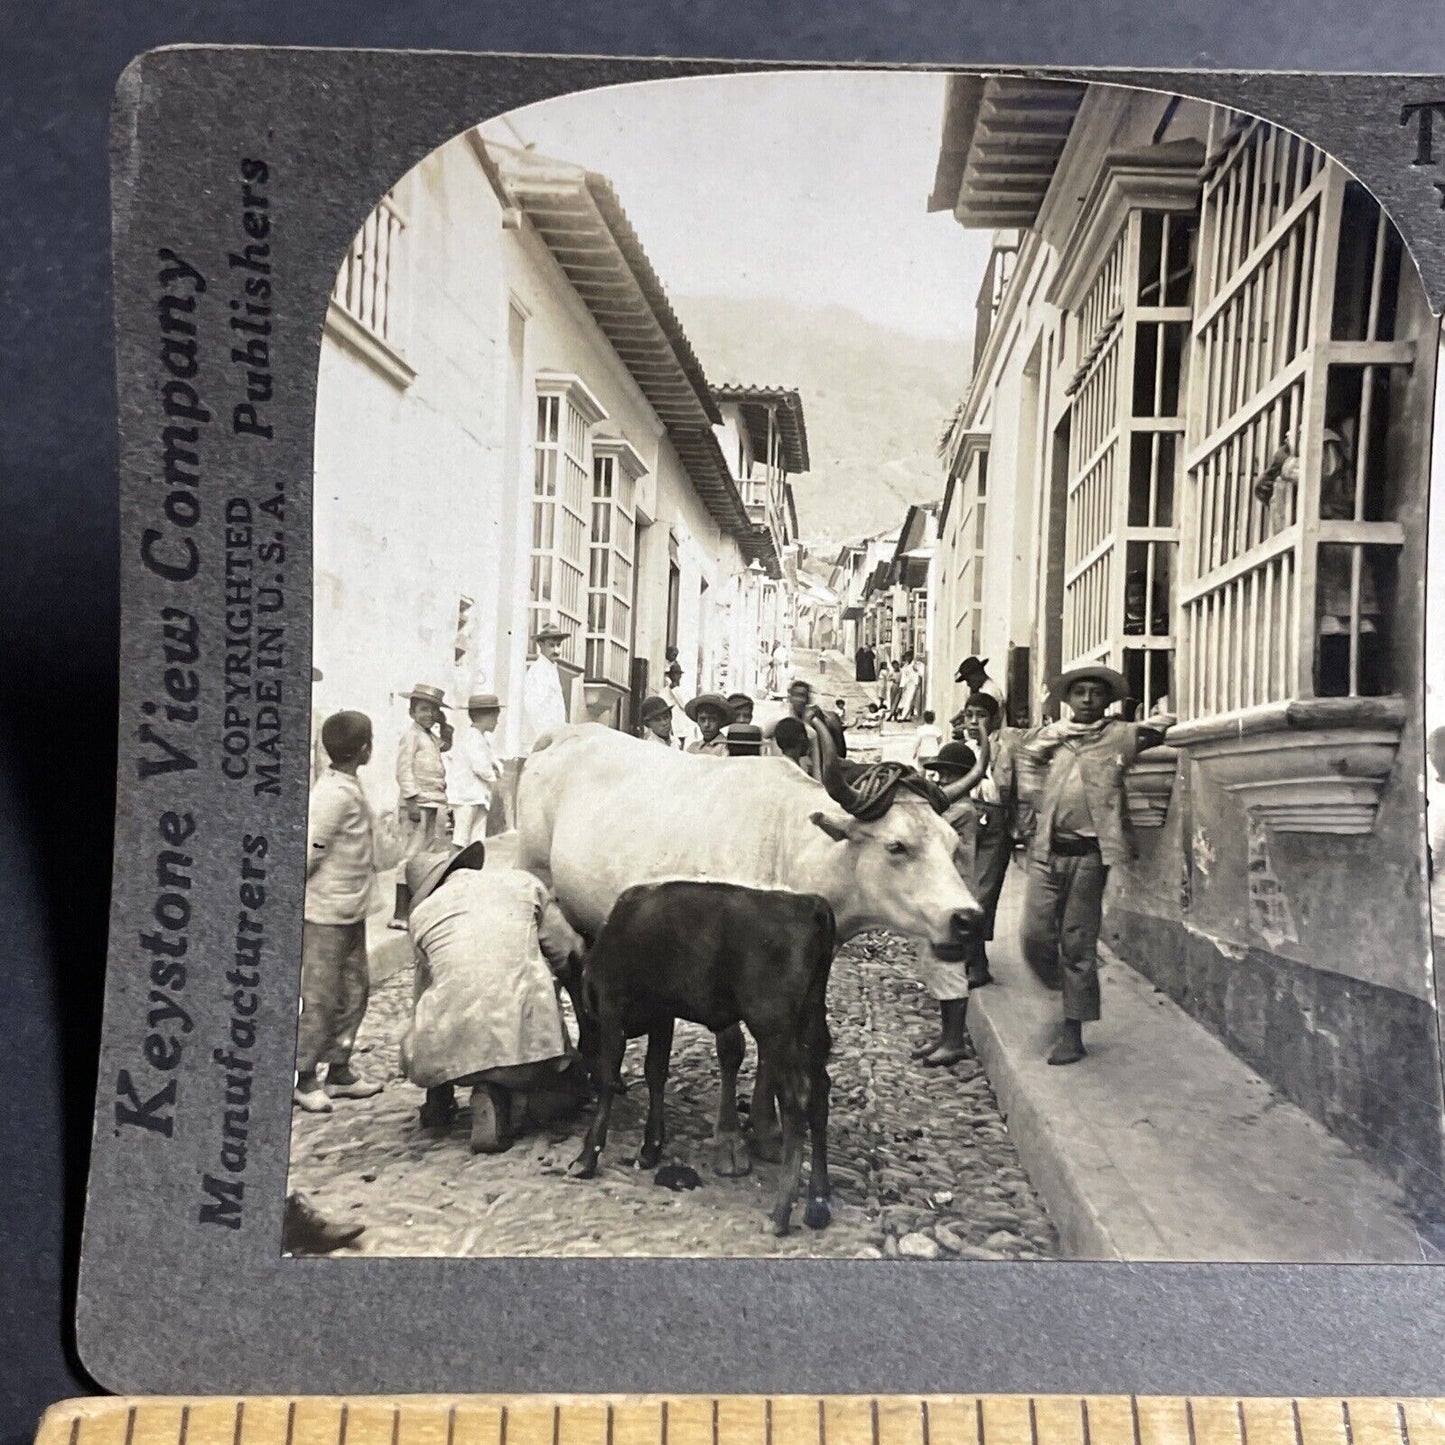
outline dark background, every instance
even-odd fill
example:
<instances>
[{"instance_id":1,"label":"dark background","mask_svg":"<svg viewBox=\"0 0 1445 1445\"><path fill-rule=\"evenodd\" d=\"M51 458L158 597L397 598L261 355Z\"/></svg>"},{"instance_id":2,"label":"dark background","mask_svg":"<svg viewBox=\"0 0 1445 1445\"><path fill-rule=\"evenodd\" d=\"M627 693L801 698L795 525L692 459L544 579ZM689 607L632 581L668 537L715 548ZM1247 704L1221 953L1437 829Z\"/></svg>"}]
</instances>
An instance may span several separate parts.
<instances>
[{"instance_id":1,"label":"dark background","mask_svg":"<svg viewBox=\"0 0 1445 1445\"><path fill-rule=\"evenodd\" d=\"M71 0L8 0L0 14L0 542L0 1029L0 1445L28 1440L44 1405L92 1390L75 1360L70 1329L97 1046L109 885L116 705L117 555L115 428L109 278L108 106L117 75L134 54L162 44L197 42L898 62L990 62L1282 69L1445 71L1445 18L1438 4L1407 0L1295 0L1258 9L1248 0L999 0L986 4L853 0L824 7L804 0L611 0L606 5L530 0L465 5L453 0L413 0L403 5L344 0L100 4Z\"/></svg>"}]
</instances>

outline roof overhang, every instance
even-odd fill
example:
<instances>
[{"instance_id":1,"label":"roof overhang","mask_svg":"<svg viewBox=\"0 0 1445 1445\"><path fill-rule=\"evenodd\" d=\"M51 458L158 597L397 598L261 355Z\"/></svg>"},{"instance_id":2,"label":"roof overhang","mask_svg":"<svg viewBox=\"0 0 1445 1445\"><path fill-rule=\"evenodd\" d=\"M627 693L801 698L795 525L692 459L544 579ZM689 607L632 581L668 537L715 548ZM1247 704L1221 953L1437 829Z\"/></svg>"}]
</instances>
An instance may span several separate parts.
<instances>
[{"instance_id":1,"label":"roof overhang","mask_svg":"<svg viewBox=\"0 0 1445 1445\"><path fill-rule=\"evenodd\" d=\"M579 167L508 147L490 145L486 148L507 195L528 220L663 425L699 497L721 529L745 543L754 529L712 429L721 419L711 387L656 274L608 179Z\"/></svg>"},{"instance_id":2,"label":"roof overhang","mask_svg":"<svg viewBox=\"0 0 1445 1445\"><path fill-rule=\"evenodd\" d=\"M1079 83L1030 77L953 75L947 85L943 134L929 210L950 210L965 227L984 229L1029 228L1035 223L1087 88Z\"/></svg>"},{"instance_id":3,"label":"roof overhang","mask_svg":"<svg viewBox=\"0 0 1445 1445\"><path fill-rule=\"evenodd\" d=\"M783 469L792 474L806 473L810 468L803 404L797 390L779 387L726 385L713 388L713 397L717 403L733 403L739 405L755 457L766 459L767 451L769 411L775 412L781 438Z\"/></svg>"}]
</instances>

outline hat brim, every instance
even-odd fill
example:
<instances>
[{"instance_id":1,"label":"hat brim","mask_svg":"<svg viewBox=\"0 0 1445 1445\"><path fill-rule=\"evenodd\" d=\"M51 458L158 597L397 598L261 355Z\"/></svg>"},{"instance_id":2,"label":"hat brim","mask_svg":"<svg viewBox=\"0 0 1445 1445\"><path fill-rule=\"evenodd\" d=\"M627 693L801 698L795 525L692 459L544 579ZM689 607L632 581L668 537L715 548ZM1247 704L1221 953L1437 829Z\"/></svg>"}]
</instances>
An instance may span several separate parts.
<instances>
[{"instance_id":1,"label":"hat brim","mask_svg":"<svg viewBox=\"0 0 1445 1445\"><path fill-rule=\"evenodd\" d=\"M690 720L696 723L698 713L705 710L714 712L720 716L724 725L734 721L735 710L721 694L704 694L692 699L684 705L684 712Z\"/></svg>"},{"instance_id":2,"label":"hat brim","mask_svg":"<svg viewBox=\"0 0 1445 1445\"><path fill-rule=\"evenodd\" d=\"M454 710L451 705L440 699L429 694L412 691L404 695L405 699L409 701L424 701L432 703L436 706L448 710Z\"/></svg>"},{"instance_id":3,"label":"hat brim","mask_svg":"<svg viewBox=\"0 0 1445 1445\"><path fill-rule=\"evenodd\" d=\"M461 869L478 870L483 869L485 858L485 847L481 841L475 841L449 857L439 856L432 867L411 887L411 906L415 906L431 895L453 873Z\"/></svg>"},{"instance_id":4,"label":"hat brim","mask_svg":"<svg viewBox=\"0 0 1445 1445\"><path fill-rule=\"evenodd\" d=\"M1111 703L1123 702L1129 695L1129 686L1124 676L1113 669L1097 664L1073 669L1061 675L1050 688L1048 698L1050 703L1063 703L1070 688L1079 681L1091 680L1103 683L1111 692Z\"/></svg>"},{"instance_id":5,"label":"hat brim","mask_svg":"<svg viewBox=\"0 0 1445 1445\"><path fill-rule=\"evenodd\" d=\"M564 641L572 636L572 631L548 628L534 634L534 641L539 642L553 640Z\"/></svg>"}]
</instances>

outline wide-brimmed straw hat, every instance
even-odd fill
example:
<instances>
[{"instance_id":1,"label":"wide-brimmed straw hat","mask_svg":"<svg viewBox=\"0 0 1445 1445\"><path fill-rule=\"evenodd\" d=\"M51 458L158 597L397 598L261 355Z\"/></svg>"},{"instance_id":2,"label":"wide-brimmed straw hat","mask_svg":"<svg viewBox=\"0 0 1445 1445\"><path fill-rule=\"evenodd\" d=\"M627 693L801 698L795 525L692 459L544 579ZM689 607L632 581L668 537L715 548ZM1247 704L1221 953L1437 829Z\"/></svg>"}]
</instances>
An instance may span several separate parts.
<instances>
[{"instance_id":1,"label":"wide-brimmed straw hat","mask_svg":"<svg viewBox=\"0 0 1445 1445\"><path fill-rule=\"evenodd\" d=\"M468 698L467 707L468 712L485 711L500 711L502 705L498 696L494 694L485 693L481 694L473 694Z\"/></svg>"},{"instance_id":2,"label":"wide-brimmed straw hat","mask_svg":"<svg viewBox=\"0 0 1445 1445\"><path fill-rule=\"evenodd\" d=\"M426 684L418 683L404 697L409 701L423 700L431 702L440 707L446 707L444 700L444 692L442 688Z\"/></svg>"},{"instance_id":3,"label":"wide-brimmed straw hat","mask_svg":"<svg viewBox=\"0 0 1445 1445\"><path fill-rule=\"evenodd\" d=\"M539 642L550 640L565 640L570 638L575 628L555 622L551 622L538 628L534 635L534 641Z\"/></svg>"},{"instance_id":4,"label":"wide-brimmed straw hat","mask_svg":"<svg viewBox=\"0 0 1445 1445\"><path fill-rule=\"evenodd\" d=\"M1061 703L1065 701L1068 692L1075 683L1082 681L1096 681L1102 683L1110 692L1112 702L1120 702L1129 696L1129 686L1125 678L1118 672L1106 666L1096 664L1077 667L1064 673L1051 684L1047 700L1051 703Z\"/></svg>"},{"instance_id":5,"label":"wide-brimmed straw hat","mask_svg":"<svg viewBox=\"0 0 1445 1445\"><path fill-rule=\"evenodd\" d=\"M705 693L695 697L684 705L684 712L693 722L697 722L698 713L703 710L715 711L725 725L733 720L734 710L725 697L717 693Z\"/></svg>"},{"instance_id":6,"label":"wide-brimmed straw hat","mask_svg":"<svg viewBox=\"0 0 1445 1445\"><path fill-rule=\"evenodd\" d=\"M644 700L640 709L640 720L645 722L654 717L671 714L671 709L667 702L659 696L651 695Z\"/></svg>"},{"instance_id":7,"label":"wide-brimmed straw hat","mask_svg":"<svg viewBox=\"0 0 1445 1445\"><path fill-rule=\"evenodd\" d=\"M405 874L413 908L435 891L446 878L459 869L480 870L484 865L485 851L483 842L477 841L456 852L420 854L407 862Z\"/></svg>"}]
</instances>

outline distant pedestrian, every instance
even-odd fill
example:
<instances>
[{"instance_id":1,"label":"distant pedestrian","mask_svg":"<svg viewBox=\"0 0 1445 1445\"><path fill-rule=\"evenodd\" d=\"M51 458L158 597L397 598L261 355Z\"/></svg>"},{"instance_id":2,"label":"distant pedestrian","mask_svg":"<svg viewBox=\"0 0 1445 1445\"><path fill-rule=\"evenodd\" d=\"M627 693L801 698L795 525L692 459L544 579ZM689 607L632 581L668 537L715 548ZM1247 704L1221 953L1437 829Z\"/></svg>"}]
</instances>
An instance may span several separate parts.
<instances>
[{"instance_id":1,"label":"distant pedestrian","mask_svg":"<svg viewBox=\"0 0 1445 1445\"><path fill-rule=\"evenodd\" d=\"M450 756L454 759L448 771L448 791L453 813L453 845L461 849L486 837L489 815L496 799L494 790L501 777L501 768L494 749L492 737L500 716L500 700L495 694L472 694L467 705L469 723L455 740Z\"/></svg>"},{"instance_id":2,"label":"distant pedestrian","mask_svg":"<svg viewBox=\"0 0 1445 1445\"><path fill-rule=\"evenodd\" d=\"M572 629L558 624L551 624L539 628L534 637L536 656L526 669L523 684L523 712L522 745L524 752L529 752L538 738L569 722L567 701L557 663L563 646L572 635Z\"/></svg>"},{"instance_id":3,"label":"distant pedestrian","mask_svg":"<svg viewBox=\"0 0 1445 1445\"><path fill-rule=\"evenodd\" d=\"M645 741L657 742L675 750L679 745L672 732L672 710L663 698L655 695L645 699L640 710L640 736Z\"/></svg>"},{"instance_id":4,"label":"distant pedestrian","mask_svg":"<svg viewBox=\"0 0 1445 1445\"><path fill-rule=\"evenodd\" d=\"M855 680L860 683L872 684L877 681L877 661L876 654L871 646L866 644L857 650L855 657Z\"/></svg>"},{"instance_id":5,"label":"distant pedestrian","mask_svg":"<svg viewBox=\"0 0 1445 1445\"><path fill-rule=\"evenodd\" d=\"M913 1057L929 1067L947 1067L967 1057L966 1017L969 988L966 954L950 959L939 958L935 950L918 946L915 956L924 985L940 1005L940 1032L936 1039L928 1040L913 1051ZM968 793L981 774L979 760L968 746L950 742L928 763L928 772L943 789L949 805L943 815L958 837L954 863L961 878L972 885L978 813Z\"/></svg>"},{"instance_id":6,"label":"distant pedestrian","mask_svg":"<svg viewBox=\"0 0 1445 1445\"><path fill-rule=\"evenodd\" d=\"M668 705L672 713L672 733L678 739L679 745L684 748L698 737L698 730L686 712L686 706L680 692L683 675L681 664L674 660L669 665L665 675L665 685L659 690L659 695Z\"/></svg>"},{"instance_id":7,"label":"distant pedestrian","mask_svg":"<svg viewBox=\"0 0 1445 1445\"><path fill-rule=\"evenodd\" d=\"M912 720L915 715L915 707L920 694L921 675L915 664L912 650L905 652L899 672L899 691L898 715L901 720Z\"/></svg>"},{"instance_id":8,"label":"distant pedestrian","mask_svg":"<svg viewBox=\"0 0 1445 1445\"><path fill-rule=\"evenodd\" d=\"M889 720L899 720L900 714L902 691L902 680L901 665L889 660L885 665L883 680L886 686L886 715Z\"/></svg>"},{"instance_id":9,"label":"distant pedestrian","mask_svg":"<svg viewBox=\"0 0 1445 1445\"><path fill-rule=\"evenodd\" d=\"M935 721L935 713L929 709L923 712L922 722L916 732L912 759L914 767L922 769L938 754L943 744L943 736Z\"/></svg>"},{"instance_id":10,"label":"distant pedestrian","mask_svg":"<svg viewBox=\"0 0 1445 1445\"><path fill-rule=\"evenodd\" d=\"M987 673L987 659L982 659L976 656L970 656L961 663L956 672L955 681L968 687L970 694L984 691L995 698L1003 715L1006 702L1003 690Z\"/></svg>"},{"instance_id":11,"label":"distant pedestrian","mask_svg":"<svg viewBox=\"0 0 1445 1445\"><path fill-rule=\"evenodd\" d=\"M731 721L732 713L725 698L715 693L705 693L691 700L684 709L688 717L696 726L700 735L685 749L690 753L727 756L727 742L722 730Z\"/></svg>"},{"instance_id":12,"label":"distant pedestrian","mask_svg":"<svg viewBox=\"0 0 1445 1445\"><path fill-rule=\"evenodd\" d=\"M311 792L308 820L307 869L303 923L300 1018L298 1025L294 1104L309 1113L331 1112L333 1098L365 1098L382 1091L382 1083L363 1081L351 1068L352 1051L370 993L365 920L382 905L377 878L378 869L393 867L400 857L399 841L376 823L358 778L359 769L372 759L373 735L371 719L361 712L343 711L325 719L320 737L330 764ZM318 1074L323 1065L327 1071L324 1089Z\"/></svg>"},{"instance_id":13,"label":"distant pedestrian","mask_svg":"<svg viewBox=\"0 0 1445 1445\"><path fill-rule=\"evenodd\" d=\"M1104 666L1085 666L1063 674L1050 689L1050 706L1062 701L1071 718L1034 729L1018 747L1016 759L1022 798L1036 809L1037 820L1030 849L1021 940L1024 956L1041 980L1062 992L1064 1022L1048 1061L1052 1065L1069 1065L1085 1057L1081 1026L1100 1018L1097 943L1101 926L1103 898L1110 868L1131 858L1133 850L1124 798L1124 778L1141 750L1161 743L1172 719L1163 717L1137 724L1106 716L1106 709L1128 696L1123 676Z\"/></svg>"},{"instance_id":14,"label":"distant pedestrian","mask_svg":"<svg viewBox=\"0 0 1445 1445\"><path fill-rule=\"evenodd\" d=\"M405 859L438 846L439 827L447 805L445 769L438 736L433 732L443 720L443 689L426 684L417 684L407 696L411 721L399 743L396 770L399 821L404 842ZM399 877L395 889L395 911L389 927L400 930L405 928L409 895L403 878Z\"/></svg>"}]
</instances>

